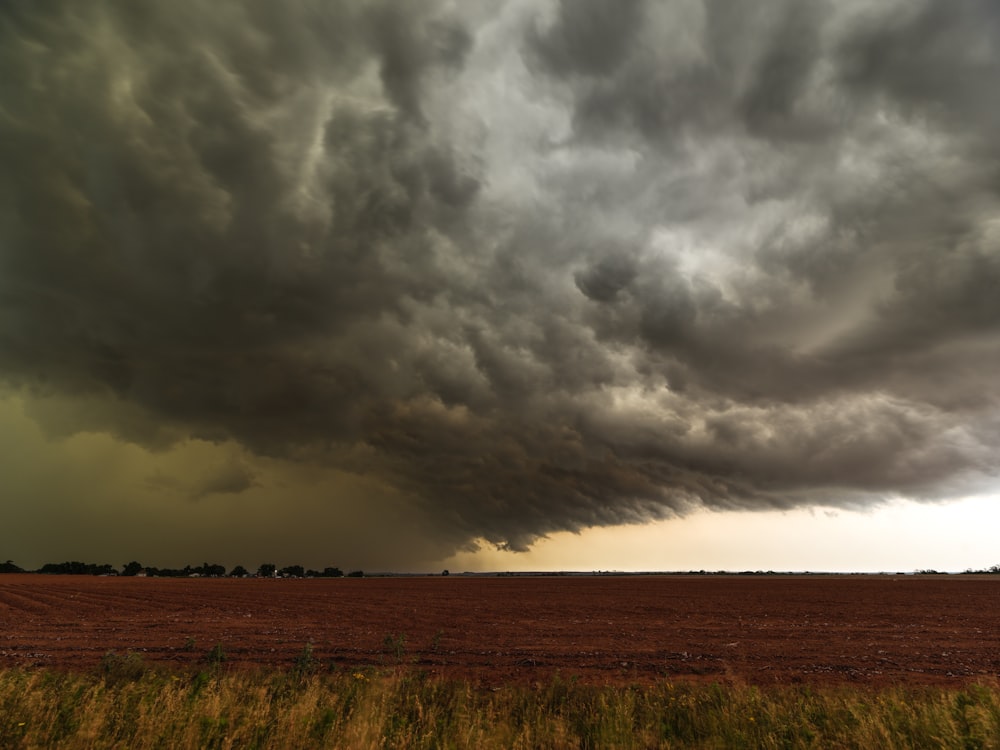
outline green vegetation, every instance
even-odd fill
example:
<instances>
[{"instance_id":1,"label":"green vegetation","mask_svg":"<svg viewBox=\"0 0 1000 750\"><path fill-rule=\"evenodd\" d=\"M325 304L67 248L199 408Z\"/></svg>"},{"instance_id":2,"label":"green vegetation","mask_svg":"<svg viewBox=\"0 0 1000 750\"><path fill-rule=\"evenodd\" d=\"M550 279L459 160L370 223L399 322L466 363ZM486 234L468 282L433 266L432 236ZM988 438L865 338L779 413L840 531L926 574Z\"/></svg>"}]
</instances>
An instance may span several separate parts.
<instances>
[{"instance_id":1,"label":"green vegetation","mask_svg":"<svg viewBox=\"0 0 1000 750\"><path fill-rule=\"evenodd\" d=\"M383 640L383 649L385 653L394 657L397 662L401 662L406 651L405 644L406 639L404 634L393 635L388 633Z\"/></svg>"},{"instance_id":2,"label":"green vegetation","mask_svg":"<svg viewBox=\"0 0 1000 750\"><path fill-rule=\"evenodd\" d=\"M167 577L227 577L239 578L248 577L252 575L243 565L237 565L227 574L224 566L216 563L205 563L194 567L187 565L182 568L159 568L152 566L145 566L134 560L123 565L120 572L109 564L96 564L73 561L58 563L47 563L35 571L25 570L10 560L0 563L0 573L28 573L32 572L50 575L138 576ZM328 566L321 570L307 569L300 565L292 565L279 569L273 564L267 563L258 567L256 577L321 578L337 578L345 576L339 567ZM363 577L362 571L356 571L352 576Z\"/></svg>"},{"instance_id":3,"label":"green vegetation","mask_svg":"<svg viewBox=\"0 0 1000 750\"><path fill-rule=\"evenodd\" d=\"M143 565L136 561L132 561L123 566L121 574L122 576L133 577L144 571Z\"/></svg>"},{"instance_id":4,"label":"green vegetation","mask_svg":"<svg viewBox=\"0 0 1000 750\"><path fill-rule=\"evenodd\" d=\"M292 673L296 677L301 679L318 672L322 669L322 664L320 660L314 656L314 648L312 643L308 641L300 653L296 658Z\"/></svg>"},{"instance_id":5,"label":"green vegetation","mask_svg":"<svg viewBox=\"0 0 1000 750\"><path fill-rule=\"evenodd\" d=\"M86 675L8 669L0 671L0 747L261 748L317 747L346 748L598 748L1000 748L1000 691L997 687L897 689L866 691L837 688L768 688L663 683L652 687L592 687L557 678L547 686L534 688L510 686L489 690L403 671L330 672L319 668L307 646L292 671L169 673L146 667L135 654L109 655L98 672Z\"/></svg>"},{"instance_id":6,"label":"green vegetation","mask_svg":"<svg viewBox=\"0 0 1000 750\"><path fill-rule=\"evenodd\" d=\"M212 666L219 666L225 662L228 658L221 644L217 643L212 648L204 657L203 661Z\"/></svg>"},{"instance_id":7,"label":"green vegetation","mask_svg":"<svg viewBox=\"0 0 1000 750\"><path fill-rule=\"evenodd\" d=\"M99 564L85 563L77 561L71 561L62 563L47 563L37 570L38 573L53 575L113 575L118 573L110 564Z\"/></svg>"}]
</instances>

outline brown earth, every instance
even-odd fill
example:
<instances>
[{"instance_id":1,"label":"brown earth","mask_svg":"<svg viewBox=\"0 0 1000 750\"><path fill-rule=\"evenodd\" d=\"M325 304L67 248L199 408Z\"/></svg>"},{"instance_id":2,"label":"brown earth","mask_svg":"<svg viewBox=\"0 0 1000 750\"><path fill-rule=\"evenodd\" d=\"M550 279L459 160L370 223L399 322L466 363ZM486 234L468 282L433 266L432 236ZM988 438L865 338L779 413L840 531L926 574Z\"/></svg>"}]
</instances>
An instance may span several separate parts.
<instances>
[{"instance_id":1,"label":"brown earth","mask_svg":"<svg viewBox=\"0 0 1000 750\"><path fill-rule=\"evenodd\" d=\"M323 665L354 671L370 667L414 669L435 675L465 678L483 686L548 682L555 673L589 683L618 684L700 680L755 684L959 685L971 682L995 682L1000 674L1000 576L606 577L448 577L291 580L107 578L0 574L0 667L94 668L108 651L138 651L148 663L196 669L216 643L227 653L226 668L293 665L308 642Z\"/></svg>"}]
</instances>

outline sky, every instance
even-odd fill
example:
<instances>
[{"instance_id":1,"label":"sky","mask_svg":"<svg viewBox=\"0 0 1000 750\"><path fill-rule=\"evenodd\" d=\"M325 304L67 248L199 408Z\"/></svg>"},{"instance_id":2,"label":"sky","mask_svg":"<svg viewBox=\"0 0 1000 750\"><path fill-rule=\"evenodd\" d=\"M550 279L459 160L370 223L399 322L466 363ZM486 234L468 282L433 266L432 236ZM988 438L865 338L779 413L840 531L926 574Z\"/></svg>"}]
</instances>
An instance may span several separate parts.
<instances>
[{"instance_id":1,"label":"sky","mask_svg":"<svg viewBox=\"0 0 1000 750\"><path fill-rule=\"evenodd\" d=\"M29 568L64 559L154 565L279 563L385 570L860 570L962 569L999 563L1000 482L995 463L1000 438L1000 116L1000 7L990 0L762 0L561 0L369 0L178 0L168 4L7 0L0 8L0 413L0 557Z\"/></svg>"}]
</instances>

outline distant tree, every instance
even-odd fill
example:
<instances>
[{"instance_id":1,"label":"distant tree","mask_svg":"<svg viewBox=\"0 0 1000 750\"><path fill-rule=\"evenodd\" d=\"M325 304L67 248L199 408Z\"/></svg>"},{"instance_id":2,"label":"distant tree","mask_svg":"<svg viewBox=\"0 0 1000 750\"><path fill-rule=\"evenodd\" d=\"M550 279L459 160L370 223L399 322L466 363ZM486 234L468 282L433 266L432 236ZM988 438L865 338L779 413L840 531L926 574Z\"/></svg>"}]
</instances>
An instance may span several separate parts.
<instances>
[{"instance_id":1,"label":"distant tree","mask_svg":"<svg viewBox=\"0 0 1000 750\"><path fill-rule=\"evenodd\" d=\"M73 574L82 575L87 573L86 564L76 561L69 561L62 563L46 563L37 571L43 574L66 575L71 575Z\"/></svg>"},{"instance_id":2,"label":"distant tree","mask_svg":"<svg viewBox=\"0 0 1000 750\"><path fill-rule=\"evenodd\" d=\"M305 576L305 571L302 565L293 565L282 568L279 572L282 577L296 577L300 578Z\"/></svg>"},{"instance_id":3,"label":"distant tree","mask_svg":"<svg viewBox=\"0 0 1000 750\"><path fill-rule=\"evenodd\" d=\"M220 577L225 575L225 569L223 565L216 564L202 563L204 564L194 571L205 577Z\"/></svg>"},{"instance_id":4,"label":"distant tree","mask_svg":"<svg viewBox=\"0 0 1000 750\"><path fill-rule=\"evenodd\" d=\"M61 575L117 575L117 571L109 564L92 564L75 561L60 563L45 563L38 571L39 573Z\"/></svg>"},{"instance_id":5,"label":"distant tree","mask_svg":"<svg viewBox=\"0 0 1000 750\"><path fill-rule=\"evenodd\" d=\"M258 577L273 577L277 569L276 565L268 563L266 563L259 566L257 573Z\"/></svg>"},{"instance_id":6,"label":"distant tree","mask_svg":"<svg viewBox=\"0 0 1000 750\"><path fill-rule=\"evenodd\" d=\"M450 575L450 571L448 569L444 569L441 574L443 576L448 576Z\"/></svg>"},{"instance_id":7,"label":"distant tree","mask_svg":"<svg viewBox=\"0 0 1000 750\"><path fill-rule=\"evenodd\" d=\"M337 578L345 576L343 572L339 567L325 567L322 573L322 577Z\"/></svg>"},{"instance_id":8,"label":"distant tree","mask_svg":"<svg viewBox=\"0 0 1000 750\"><path fill-rule=\"evenodd\" d=\"M143 566L136 561L132 561L123 566L122 573L123 576L134 576L143 571Z\"/></svg>"},{"instance_id":9,"label":"distant tree","mask_svg":"<svg viewBox=\"0 0 1000 750\"><path fill-rule=\"evenodd\" d=\"M230 571L229 576L232 577L244 577L248 575L248 570L241 565L237 565Z\"/></svg>"},{"instance_id":10,"label":"distant tree","mask_svg":"<svg viewBox=\"0 0 1000 750\"><path fill-rule=\"evenodd\" d=\"M22 573L25 571L10 560L8 560L4 563L0 564L0 573Z\"/></svg>"},{"instance_id":11,"label":"distant tree","mask_svg":"<svg viewBox=\"0 0 1000 750\"><path fill-rule=\"evenodd\" d=\"M360 578L364 578L364 572L361 570L355 570L347 574L347 577Z\"/></svg>"}]
</instances>

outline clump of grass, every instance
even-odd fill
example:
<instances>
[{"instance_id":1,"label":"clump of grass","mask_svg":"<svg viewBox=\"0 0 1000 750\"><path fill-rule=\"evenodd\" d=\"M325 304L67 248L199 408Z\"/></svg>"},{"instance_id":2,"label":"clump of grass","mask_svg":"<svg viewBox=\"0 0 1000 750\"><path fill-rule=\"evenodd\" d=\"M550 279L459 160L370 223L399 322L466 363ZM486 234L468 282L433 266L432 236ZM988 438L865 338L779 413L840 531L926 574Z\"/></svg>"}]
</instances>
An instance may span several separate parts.
<instances>
[{"instance_id":1,"label":"clump of grass","mask_svg":"<svg viewBox=\"0 0 1000 750\"><path fill-rule=\"evenodd\" d=\"M405 634L391 635L393 634L387 634L384 639L383 644L383 650L388 654L394 657L397 662L401 662L406 651L405 642L406 641Z\"/></svg>"},{"instance_id":2,"label":"clump of grass","mask_svg":"<svg viewBox=\"0 0 1000 750\"><path fill-rule=\"evenodd\" d=\"M221 666L228 658L221 643L216 643L204 657L203 660L208 664L212 666Z\"/></svg>"},{"instance_id":3,"label":"clump of grass","mask_svg":"<svg viewBox=\"0 0 1000 750\"><path fill-rule=\"evenodd\" d=\"M106 681L110 683L125 681L132 681L140 679L147 672L147 666L141 654L130 651L120 654L110 650L101 658L100 669Z\"/></svg>"},{"instance_id":4,"label":"clump of grass","mask_svg":"<svg viewBox=\"0 0 1000 750\"><path fill-rule=\"evenodd\" d=\"M444 635L444 631L439 629L432 638L430 646L430 651L436 654L441 651L441 642Z\"/></svg>"},{"instance_id":5,"label":"clump of grass","mask_svg":"<svg viewBox=\"0 0 1000 750\"><path fill-rule=\"evenodd\" d=\"M509 686L494 690L477 689L465 682L433 679L420 672L383 671L323 673L287 672L208 671L191 678L148 669L133 679L108 682L103 674L66 674L0 669L0 747L127 747L139 749L159 747L504 748L827 748L1000 748L1000 689L993 685L954 689L929 688L871 691L842 688L767 688L662 683L651 687L594 687L559 678L540 688Z\"/></svg>"},{"instance_id":6,"label":"clump of grass","mask_svg":"<svg viewBox=\"0 0 1000 750\"><path fill-rule=\"evenodd\" d=\"M321 666L320 660L315 657L313 643L307 642L303 647L302 651L296 657L292 672L294 676L301 679L313 674L320 670Z\"/></svg>"}]
</instances>

